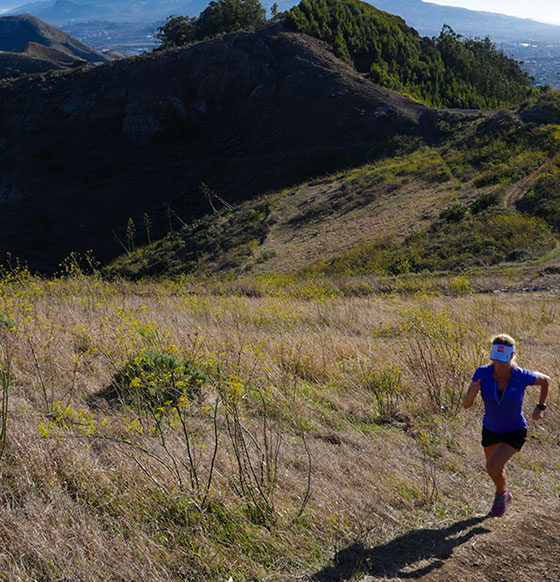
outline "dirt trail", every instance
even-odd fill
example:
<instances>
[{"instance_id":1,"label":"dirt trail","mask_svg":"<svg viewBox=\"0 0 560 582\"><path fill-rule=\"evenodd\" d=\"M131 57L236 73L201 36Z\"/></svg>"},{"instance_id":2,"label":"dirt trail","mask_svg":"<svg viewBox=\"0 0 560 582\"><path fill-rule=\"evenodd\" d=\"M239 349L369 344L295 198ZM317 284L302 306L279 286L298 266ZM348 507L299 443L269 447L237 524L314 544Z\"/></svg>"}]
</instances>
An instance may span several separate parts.
<instances>
[{"instance_id":1,"label":"dirt trail","mask_svg":"<svg viewBox=\"0 0 560 582\"><path fill-rule=\"evenodd\" d=\"M505 208L509 208L513 205L514 201L530 187L542 173L546 171L553 161L549 159L520 181L512 185L505 195L502 204Z\"/></svg>"},{"instance_id":2,"label":"dirt trail","mask_svg":"<svg viewBox=\"0 0 560 582\"><path fill-rule=\"evenodd\" d=\"M521 197L536 181L558 158L554 158L547 160L541 165L520 181L512 185L506 192L502 201L502 206L506 208L511 208L517 199ZM556 245L545 257L542 257L537 263L533 260L516 263L515 267L510 263L506 267L510 272L513 268L522 269L532 269L541 271L545 267L558 264L560 252L560 241ZM492 267L486 267L487 272L493 272L500 271L504 268L503 264Z\"/></svg>"},{"instance_id":3,"label":"dirt trail","mask_svg":"<svg viewBox=\"0 0 560 582\"><path fill-rule=\"evenodd\" d=\"M325 568L313 578L314 582L340 582L352 579L362 582L401 582L412 579L428 582L560 582L560 505L556 496L551 496L550 501L516 492L514 501L503 518L490 518L486 516L471 517L455 522L442 522L440 527L415 530L378 547L368 548L356 545L339 552L334 566ZM351 576L361 570L362 576Z\"/></svg>"}]
</instances>

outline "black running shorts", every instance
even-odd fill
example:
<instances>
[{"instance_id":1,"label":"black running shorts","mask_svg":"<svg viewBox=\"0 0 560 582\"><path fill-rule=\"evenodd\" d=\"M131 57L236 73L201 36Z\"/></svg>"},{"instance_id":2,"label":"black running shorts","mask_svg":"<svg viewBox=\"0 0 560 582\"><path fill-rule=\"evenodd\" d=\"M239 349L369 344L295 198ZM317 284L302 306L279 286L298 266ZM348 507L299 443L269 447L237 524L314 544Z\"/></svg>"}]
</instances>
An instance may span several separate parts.
<instances>
[{"instance_id":1,"label":"black running shorts","mask_svg":"<svg viewBox=\"0 0 560 582\"><path fill-rule=\"evenodd\" d=\"M485 447L500 443L504 443L508 444L518 451L521 449L526 440L527 434L527 429L522 429L504 433L496 433L483 426L482 433L482 446Z\"/></svg>"}]
</instances>

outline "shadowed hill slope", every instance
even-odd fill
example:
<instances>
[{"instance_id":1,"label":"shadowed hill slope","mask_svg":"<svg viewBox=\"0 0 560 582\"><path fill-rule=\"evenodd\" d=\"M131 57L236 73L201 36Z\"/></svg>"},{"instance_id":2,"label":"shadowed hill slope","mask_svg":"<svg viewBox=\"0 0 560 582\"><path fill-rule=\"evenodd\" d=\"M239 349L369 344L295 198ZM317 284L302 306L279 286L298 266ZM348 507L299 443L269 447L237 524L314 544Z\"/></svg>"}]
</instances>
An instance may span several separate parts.
<instances>
[{"instance_id":1,"label":"shadowed hill slope","mask_svg":"<svg viewBox=\"0 0 560 582\"><path fill-rule=\"evenodd\" d=\"M391 153L401 136L433 139L434 110L370 83L331 54L320 41L285 30L282 23L274 23L252 33L239 33L184 49L115 62L90 70L5 83L0 89L0 104L3 112L0 129L0 254L10 252L28 261L31 267L48 271L70 252L92 249L102 261L123 251L115 236L123 240L129 217L139 229L145 214L149 214L153 238L167 232L171 215L186 221L212 210L205 184L226 201L235 202L324 173L370 161Z\"/></svg>"},{"instance_id":2,"label":"shadowed hill slope","mask_svg":"<svg viewBox=\"0 0 560 582\"><path fill-rule=\"evenodd\" d=\"M560 158L560 136L554 123L557 94L552 92L533 104L517 111L494 111L460 117L459 112L438 111L439 140L431 145L422 144L401 153L325 176L228 208L217 197L214 201L218 213L187 225L150 245L144 245L112 262L106 273L134 277L192 272L307 273L317 275L397 275L401 273L452 270L504 264L538 271L557 263L555 235L559 221L555 206Z\"/></svg>"}]
</instances>

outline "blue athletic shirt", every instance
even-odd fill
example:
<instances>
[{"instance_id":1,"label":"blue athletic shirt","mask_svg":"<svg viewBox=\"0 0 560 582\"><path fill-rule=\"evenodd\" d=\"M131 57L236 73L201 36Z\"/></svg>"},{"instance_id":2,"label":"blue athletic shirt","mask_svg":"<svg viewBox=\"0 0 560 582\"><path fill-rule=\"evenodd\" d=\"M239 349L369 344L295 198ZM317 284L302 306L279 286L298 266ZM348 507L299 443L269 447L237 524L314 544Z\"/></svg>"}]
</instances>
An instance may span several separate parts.
<instances>
[{"instance_id":1,"label":"blue athletic shirt","mask_svg":"<svg viewBox=\"0 0 560 582\"><path fill-rule=\"evenodd\" d=\"M485 411L483 419L483 426L492 431L501 434L516 430L526 429L528 425L522 411L523 400L526 387L536 383L537 377L536 372L513 366L511 377L501 398L498 393L498 382L493 379L494 364L479 367L475 372L472 378L473 382L480 380L481 392L485 407Z\"/></svg>"}]
</instances>

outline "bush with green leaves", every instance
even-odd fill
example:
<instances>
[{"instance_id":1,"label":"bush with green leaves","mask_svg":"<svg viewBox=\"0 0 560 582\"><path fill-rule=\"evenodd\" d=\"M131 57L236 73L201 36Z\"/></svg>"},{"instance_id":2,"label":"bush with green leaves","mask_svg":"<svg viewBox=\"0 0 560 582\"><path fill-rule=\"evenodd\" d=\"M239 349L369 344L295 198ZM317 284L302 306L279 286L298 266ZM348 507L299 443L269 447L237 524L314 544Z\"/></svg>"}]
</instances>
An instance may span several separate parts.
<instances>
[{"instance_id":1,"label":"bush with green leaves","mask_svg":"<svg viewBox=\"0 0 560 582\"><path fill-rule=\"evenodd\" d=\"M138 409L146 407L153 409L169 403L174 404L185 398L189 400L201 399L203 387L213 382L206 366L195 360L181 359L172 354L146 351L142 351L128 358L122 367L113 377L112 387L117 396L123 403L131 405Z\"/></svg>"},{"instance_id":2,"label":"bush with green leaves","mask_svg":"<svg viewBox=\"0 0 560 582\"><path fill-rule=\"evenodd\" d=\"M555 240L550 229L543 220L496 206L492 206L475 214L460 203L454 203L426 228L416 231L404 240L400 240L395 237L386 237L358 245L325 262L313 265L309 270L318 273L331 274L342 273L359 275L363 274L396 275L413 272L450 270L454 271L477 265L492 265L502 262L528 260L537 258L554 248Z\"/></svg>"},{"instance_id":3,"label":"bush with green leaves","mask_svg":"<svg viewBox=\"0 0 560 582\"><path fill-rule=\"evenodd\" d=\"M519 201L518 206L523 210L527 211L540 217L555 229L560 229L560 172L557 167L553 167L551 170L540 176L534 185L526 195Z\"/></svg>"},{"instance_id":4,"label":"bush with green leaves","mask_svg":"<svg viewBox=\"0 0 560 582\"><path fill-rule=\"evenodd\" d=\"M499 201L499 196L497 192L491 191L493 192L484 192L477 197L469 206L469 209L472 214L477 214L490 208L498 205Z\"/></svg>"},{"instance_id":5,"label":"bush with green leaves","mask_svg":"<svg viewBox=\"0 0 560 582\"><path fill-rule=\"evenodd\" d=\"M156 38L162 42L158 49L167 49L187 45L197 41L214 37L218 35L233 32L264 23L266 19L266 12L259 0L212 0L205 10L201 12L198 18L192 18L184 16L170 16L163 26L159 27L156 33Z\"/></svg>"}]
</instances>

